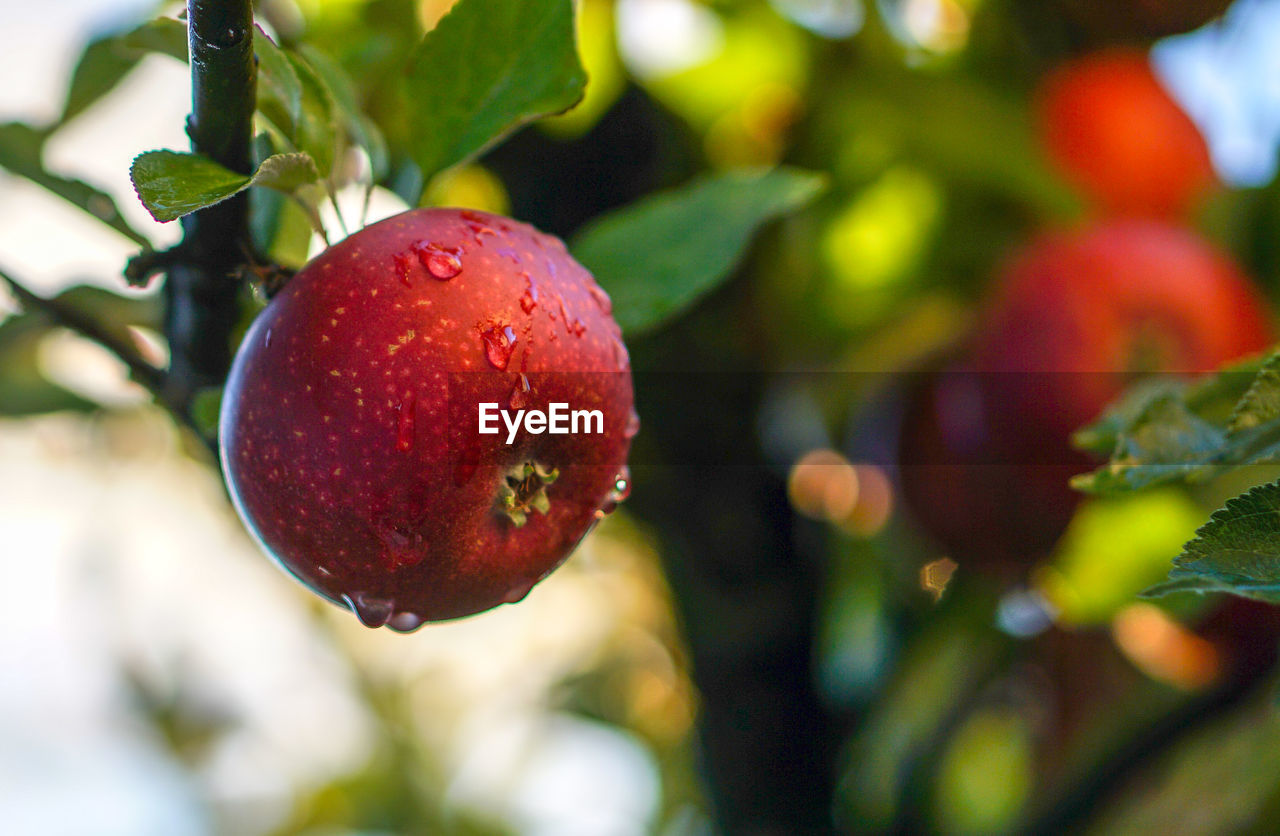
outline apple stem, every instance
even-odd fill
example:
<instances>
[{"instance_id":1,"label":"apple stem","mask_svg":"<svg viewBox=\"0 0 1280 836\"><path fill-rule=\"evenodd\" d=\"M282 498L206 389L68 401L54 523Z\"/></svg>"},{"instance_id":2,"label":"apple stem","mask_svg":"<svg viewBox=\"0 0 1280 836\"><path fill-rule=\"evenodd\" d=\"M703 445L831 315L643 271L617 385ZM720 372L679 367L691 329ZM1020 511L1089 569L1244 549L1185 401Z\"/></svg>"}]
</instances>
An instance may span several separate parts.
<instances>
[{"instance_id":1,"label":"apple stem","mask_svg":"<svg viewBox=\"0 0 1280 836\"><path fill-rule=\"evenodd\" d=\"M166 382L167 400L186 405L201 387L222 385L231 362L231 334L239 318L238 298L245 251L249 250L247 194L243 194L183 218L184 238L170 266L164 289L165 308L164 331L169 343L171 360ZM253 21L251 0L187 0L193 108L186 125L193 150L240 174L252 173L250 146L255 99L256 71L252 47Z\"/></svg>"}]
</instances>

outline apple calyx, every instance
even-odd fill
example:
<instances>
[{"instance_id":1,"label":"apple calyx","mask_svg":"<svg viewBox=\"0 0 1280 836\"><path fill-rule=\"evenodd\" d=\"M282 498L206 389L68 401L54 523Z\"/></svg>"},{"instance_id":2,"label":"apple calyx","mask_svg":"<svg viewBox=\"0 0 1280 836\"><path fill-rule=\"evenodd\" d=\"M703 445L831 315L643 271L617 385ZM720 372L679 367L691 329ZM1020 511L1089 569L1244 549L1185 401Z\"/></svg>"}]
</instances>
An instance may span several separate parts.
<instances>
[{"instance_id":1,"label":"apple calyx","mask_svg":"<svg viewBox=\"0 0 1280 836\"><path fill-rule=\"evenodd\" d=\"M532 510L544 515L550 510L550 501L546 492L547 487L555 482L559 475L559 469L548 469L538 462L526 462L510 469L505 473L499 487L497 502L498 510L508 518L516 528L524 527Z\"/></svg>"}]
</instances>

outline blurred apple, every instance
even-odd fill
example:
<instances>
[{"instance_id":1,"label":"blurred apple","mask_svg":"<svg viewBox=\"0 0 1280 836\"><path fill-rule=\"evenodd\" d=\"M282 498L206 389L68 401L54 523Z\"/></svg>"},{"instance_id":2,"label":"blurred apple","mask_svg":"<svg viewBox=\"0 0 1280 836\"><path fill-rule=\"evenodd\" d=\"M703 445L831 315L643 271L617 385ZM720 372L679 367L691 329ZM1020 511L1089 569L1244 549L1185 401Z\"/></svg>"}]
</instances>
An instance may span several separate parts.
<instances>
[{"instance_id":1,"label":"blurred apple","mask_svg":"<svg viewBox=\"0 0 1280 836\"><path fill-rule=\"evenodd\" d=\"M1216 180L1205 141L1196 126L1154 75L1145 51L1109 50L1064 63L1042 80L1036 99L1039 133L1050 158L1068 180L1104 213L1167 218L1183 216Z\"/></svg>"},{"instance_id":2,"label":"blurred apple","mask_svg":"<svg viewBox=\"0 0 1280 836\"><path fill-rule=\"evenodd\" d=\"M946 372L924 378L908 400L899 444L903 495L916 520L963 564L1021 571L1051 548L1070 519L1076 500L1066 479L1090 467L1090 460L1070 446L1072 432L1095 417L1136 378L1153 373L1200 373L1266 348L1274 338L1265 305L1237 265L1191 232L1151 221L1112 220L1076 232L1048 233L1033 241L1002 270L964 357Z\"/></svg>"}]
</instances>

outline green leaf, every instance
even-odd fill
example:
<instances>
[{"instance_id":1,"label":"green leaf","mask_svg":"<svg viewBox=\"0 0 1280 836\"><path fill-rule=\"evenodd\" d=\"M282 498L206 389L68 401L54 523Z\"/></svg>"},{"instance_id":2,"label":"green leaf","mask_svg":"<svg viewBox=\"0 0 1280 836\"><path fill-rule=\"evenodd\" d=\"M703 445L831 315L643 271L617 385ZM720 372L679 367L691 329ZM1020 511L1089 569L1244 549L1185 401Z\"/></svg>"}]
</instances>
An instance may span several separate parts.
<instances>
[{"instance_id":1,"label":"green leaf","mask_svg":"<svg viewBox=\"0 0 1280 836\"><path fill-rule=\"evenodd\" d=\"M504 0L460 0L426 37L410 59L405 102L413 126L413 153L426 181L437 172L482 152L514 129L537 118L567 110L582 98L587 80L575 50L574 12L571 0L526 0L517 4Z\"/></svg>"},{"instance_id":2,"label":"green leaf","mask_svg":"<svg viewBox=\"0 0 1280 836\"><path fill-rule=\"evenodd\" d=\"M1075 434L1076 445L1097 452L1110 452L1110 461L1096 471L1076 478L1072 484L1079 490L1099 494L1120 493L1178 480L1197 483L1231 468L1280 461L1280 361L1255 357L1241 361L1194 382L1166 378L1146 380L1136 385L1094 423Z\"/></svg>"},{"instance_id":3,"label":"green leaf","mask_svg":"<svg viewBox=\"0 0 1280 836\"><path fill-rule=\"evenodd\" d=\"M753 233L766 222L805 206L826 188L822 176L794 169L782 168L769 171L739 171L704 178L679 189L654 195L601 218L577 236L571 248L575 256L593 273L598 283L613 297L615 314L625 333L638 333L658 326L683 311L729 276L744 253Z\"/></svg>"},{"instance_id":4,"label":"green leaf","mask_svg":"<svg viewBox=\"0 0 1280 836\"><path fill-rule=\"evenodd\" d=\"M1091 474L1072 480L1077 489L1103 494L1136 490L1179 479L1203 478L1222 457L1226 443L1226 434L1191 411L1177 394L1163 394L1150 401L1139 415L1133 427L1120 435L1110 463Z\"/></svg>"},{"instance_id":5,"label":"green leaf","mask_svg":"<svg viewBox=\"0 0 1280 836\"><path fill-rule=\"evenodd\" d=\"M290 59L258 26L254 34L254 51L258 60L257 75L257 110L281 132L292 141L301 110L303 93L301 83Z\"/></svg>"},{"instance_id":6,"label":"green leaf","mask_svg":"<svg viewBox=\"0 0 1280 836\"><path fill-rule=\"evenodd\" d=\"M114 34L94 40L85 47L73 71L62 113L55 124L59 126L71 120L116 87L149 51L171 55L185 61L187 56L187 31L184 23L168 18L160 18L148 22L128 32Z\"/></svg>"},{"instance_id":7,"label":"green leaf","mask_svg":"<svg viewBox=\"0 0 1280 836\"><path fill-rule=\"evenodd\" d=\"M298 118L290 138L298 150L311 156L321 178L328 178L340 153L341 139L333 97L327 86L306 59L296 53L284 52L299 81L302 95Z\"/></svg>"},{"instance_id":8,"label":"green leaf","mask_svg":"<svg viewBox=\"0 0 1280 836\"><path fill-rule=\"evenodd\" d=\"M1184 546L1181 556L1176 557L1168 582L1143 593L1148 597L1156 597L1176 592L1224 592L1280 604L1280 482L1256 487L1244 494L1228 501L1224 508L1214 513L1209 522L1197 531L1196 537Z\"/></svg>"},{"instance_id":9,"label":"green leaf","mask_svg":"<svg viewBox=\"0 0 1280 836\"><path fill-rule=\"evenodd\" d=\"M1228 422L1229 430L1233 433L1245 432L1280 419L1280 352L1266 360L1257 373L1248 390L1237 404Z\"/></svg>"},{"instance_id":10,"label":"green leaf","mask_svg":"<svg viewBox=\"0 0 1280 836\"><path fill-rule=\"evenodd\" d=\"M188 30L185 22L172 18L160 17L143 24L132 31L121 36L121 42L125 47L141 51L166 55L184 62L188 61Z\"/></svg>"},{"instance_id":11,"label":"green leaf","mask_svg":"<svg viewBox=\"0 0 1280 836\"><path fill-rule=\"evenodd\" d=\"M300 46L300 52L329 90L335 108L337 120L356 144L364 150L369 158L373 182L378 182L386 175L389 165L386 143L380 130L374 122L362 113L354 85L341 66L328 55L309 45Z\"/></svg>"},{"instance_id":12,"label":"green leaf","mask_svg":"<svg viewBox=\"0 0 1280 836\"><path fill-rule=\"evenodd\" d=\"M157 221L167 222L223 201L253 185L259 185L289 194L318 179L315 163L307 154L276 154L264 160L252 176L238 174L201 155L162 150L142 153L134 160L130 173L139 198Z\"/></svg>"},{"instance_id":13,"label":"green leaf","mask_svg":"<svg viewBox=\"0 0 1280 836\"><path fill-rule=\"evenodd\" d=\"M43 145L47 134L23 123L13 122L0 124L0 167L31 181L88 213L143 247L150 247L149 239L131 227L124 218L110 195L80 180L67 178L48 172L42 162Z\"/></svg>"},{"instance_id":14,"label":"green leaf","mask_svg":"<svg viewBox=\"0 0 1280 836\"><path fill-rule=\"evenodd\" d=\"M38 358L40 341L52 330L52 326L42 314L24 314L12 316L0 323L0 416L25 416L65 410L88 411L99 409L98 405L69 391L45 378L40 372Z\"/></svg>"}]
</instances>

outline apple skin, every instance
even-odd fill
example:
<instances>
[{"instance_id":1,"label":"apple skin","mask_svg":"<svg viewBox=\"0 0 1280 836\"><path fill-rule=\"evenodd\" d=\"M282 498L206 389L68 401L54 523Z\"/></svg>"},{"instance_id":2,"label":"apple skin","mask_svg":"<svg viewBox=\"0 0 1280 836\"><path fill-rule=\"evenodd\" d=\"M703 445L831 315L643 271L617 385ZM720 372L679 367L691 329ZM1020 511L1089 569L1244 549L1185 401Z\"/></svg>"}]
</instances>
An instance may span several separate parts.
<instances>
[{"instance_id":1,"label":"apple skin","mask_svg":"<svg viewBox=\"0 0 1280 836\"><path fill-rule=\"evenodd\" d=\"M1151 221L1112 219L1077 231L1047 233L1032 241L1003 268L965 353L940 373L922 377L906 404L899 446L903 499L918 523L962 563L1005 574L1022 572L1050 550L1068 523L1079 498L1067 485L1068 477L1090 469L1092 460L1070 446L1071 433L1096 417L1142 373L1202 373L1269 347L1274 337L1263 300L1232 261L1187 230Z\"/></svg>"},{"instance_id":2,"label":"apple skin","mask_svg":"<svg viewBox=\"0 0 1280 836\"><path fill-rule=\"evenodd\" d=\"M1044 77L1035 97L1039 134L1051 160L1092 203L1108 214L1169 218L1183 217L1216 181L1207 146L1197 127L1154 75L1145 51L1110 49L1064 63Z\"/></svg>"},{"instance_id":3,"label":"apple skin","mask_svg":"<svg viewBox=\"0 0 1280 836\"><path fill-rule=\"evenodd\" d=\"M219 427L224 474L239 515L268 554L311 590L356 612L365 625L409 631L425 622L459 618L519 599L565 559L589 529L630 491L626 457L637 427L629 360L607 296L557 239L510 219L468 210L419 208L374 224L329 248L300 271L255 319L237 353L224 395ZM479 403L544 410L555 401L604 413L602 434L520 434L509 447L505 427L496 435L478 434ZM520 514L502 504L525 465L537 465L538 474L517 488Z\"/></svg>"}]
</instances>

